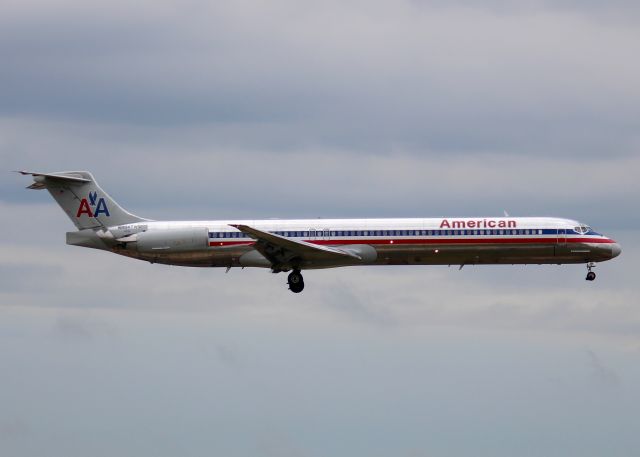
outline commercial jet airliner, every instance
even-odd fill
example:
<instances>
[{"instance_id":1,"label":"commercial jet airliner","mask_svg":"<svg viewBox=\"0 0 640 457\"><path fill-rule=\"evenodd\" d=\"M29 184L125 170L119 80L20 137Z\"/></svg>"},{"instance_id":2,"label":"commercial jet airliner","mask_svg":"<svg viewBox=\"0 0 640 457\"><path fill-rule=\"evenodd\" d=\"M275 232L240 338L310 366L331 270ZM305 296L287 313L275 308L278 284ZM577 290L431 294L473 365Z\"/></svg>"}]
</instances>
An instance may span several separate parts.
<instances>
[{"instance_id":1,"label":"commercial jet airliner","mask_svg":"<svg viewBox=\"0 0 640 457\"><path fill-rule=\"evenodd\" d=\"M66 233L66 244L104 250L153 263L199 267L254 267L269 268L273 273L288 272L288 285L291 292L298 293L305 287L301 270L366 265L458 265L509 264L587 264L587 280L593 281L596 275L592 270L596 262L609 260L621 254L621 247L614 240L596 232L590 226L568 219L541 217L458 217L387 219L339 219L208 221L156 221L135 216L122 208L98 185L91 173L84 171L45 173L21 171L22 175L31 175L34 181L28 189L47 189L79 230Z\"/></svg>"}]
</instances>

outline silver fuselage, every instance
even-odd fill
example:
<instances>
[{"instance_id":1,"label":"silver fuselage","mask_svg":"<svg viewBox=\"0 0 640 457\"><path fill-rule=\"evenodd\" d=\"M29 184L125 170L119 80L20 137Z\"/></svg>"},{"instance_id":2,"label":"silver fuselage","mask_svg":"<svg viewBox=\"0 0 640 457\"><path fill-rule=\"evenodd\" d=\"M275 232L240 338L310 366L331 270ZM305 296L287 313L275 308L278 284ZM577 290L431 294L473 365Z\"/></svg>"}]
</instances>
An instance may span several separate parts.
<instances>
[{"instance_id":1,"label":"silver fuselage","mask_svg":"<svg viewBox=\"0 0 640 457\"><path fill-rule=\"evenodd\" d=\"M359 258L327 259L320 255L299 259L294 258L280 266L278 270L326 268L355 265L407 265L536 264L556 264L598 262L608 260L620 254L620 247L615 241L572 220L557 218L480 218L351 219L265 220L230 221L148 221L107 228L103 231L85 230L70 233L67 243L109 250L115 253L155 263L203 267L257 267L272 268L272 263L254 248L256 241L231 225L243 224L296 241L339 248L357 254ZM192 244L175 246L160 244L140 249L135 242L120 242L142 233L159 235L191 229L197 235Z\"/></svg>"}]
</instances>

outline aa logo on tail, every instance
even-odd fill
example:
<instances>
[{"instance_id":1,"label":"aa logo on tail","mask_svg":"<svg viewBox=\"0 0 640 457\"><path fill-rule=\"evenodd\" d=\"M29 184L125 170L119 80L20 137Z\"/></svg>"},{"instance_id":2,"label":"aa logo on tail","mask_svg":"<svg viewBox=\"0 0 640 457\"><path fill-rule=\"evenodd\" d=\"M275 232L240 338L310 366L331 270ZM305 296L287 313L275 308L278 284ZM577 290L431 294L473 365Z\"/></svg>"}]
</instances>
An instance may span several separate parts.
<instances>
[{"instance_id":1,"label":"aa logo on tail","mask_svg":"<svg viewBox=\"0 0 640 457\"><path fill-rule=\"evenodd\" d=\"M77 211L76 217L81 217L81 215L85 214L89 217L98 217L101 213L108 217L110 216L109 211L104 198L97 198L97 192L89 192L88 198L82 198L79 207Z\"/></svg>"}]
</instances>

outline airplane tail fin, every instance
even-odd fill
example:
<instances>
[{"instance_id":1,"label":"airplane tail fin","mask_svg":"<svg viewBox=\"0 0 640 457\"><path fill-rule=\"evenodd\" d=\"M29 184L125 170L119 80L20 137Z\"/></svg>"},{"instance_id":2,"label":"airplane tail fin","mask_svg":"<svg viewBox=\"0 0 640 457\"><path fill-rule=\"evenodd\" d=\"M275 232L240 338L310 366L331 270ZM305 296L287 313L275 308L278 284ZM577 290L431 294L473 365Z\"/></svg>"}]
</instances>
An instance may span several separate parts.
<instances>
[{"instance_id":1,"label":"airplane tail fin","mask_svg":"<svg viewBox=\"0 0 640 457\"><path fill-rule=\"evenodd\" d=\"M85 229L102 228L145 221L149 220L130 214L120 206L98 185L92 174L86 171L74 171L50 173L41 173L25 171L18 171L23 175L31 175L35 182L26 188L36 190L47 189L52 196L79 230Z\"/></svg>"}]
</instances>

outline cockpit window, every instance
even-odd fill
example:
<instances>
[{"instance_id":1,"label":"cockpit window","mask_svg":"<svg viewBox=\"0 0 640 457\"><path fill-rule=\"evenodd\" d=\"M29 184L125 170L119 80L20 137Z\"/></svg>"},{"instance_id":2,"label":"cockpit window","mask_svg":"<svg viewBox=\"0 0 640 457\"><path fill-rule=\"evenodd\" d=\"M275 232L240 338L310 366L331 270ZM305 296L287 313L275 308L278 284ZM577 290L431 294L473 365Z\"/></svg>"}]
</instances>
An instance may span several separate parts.
<instances>
[{"instance_id":1,"label":"cockpit window","mask_svg":"<svg viewBox=\"0 0 640 457\"><path fill-rule=\"evenodd\" d=\"M587 234L587 233L592 231L592 228L583 224L579 225L581 226L574 227L574 231L580 234Z\"/></svg>"}]
</instances>

